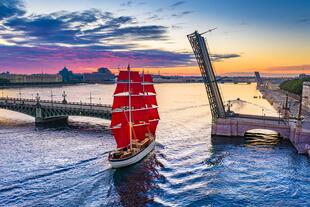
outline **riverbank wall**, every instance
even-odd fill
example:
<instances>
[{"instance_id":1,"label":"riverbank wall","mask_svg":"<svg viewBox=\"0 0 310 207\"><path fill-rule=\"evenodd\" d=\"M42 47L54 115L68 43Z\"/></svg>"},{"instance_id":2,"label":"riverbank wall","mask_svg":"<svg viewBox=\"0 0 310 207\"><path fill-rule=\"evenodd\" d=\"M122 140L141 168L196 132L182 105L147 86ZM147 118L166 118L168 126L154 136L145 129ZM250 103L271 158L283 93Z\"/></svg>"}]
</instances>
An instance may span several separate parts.
<instances>
[{"instance_id":1,"label":"riverbank wall","mask_svg":"<svg viewBox=\"0 0 310 207\"><path fill-rule=\"evenodd\" d=\"M303 120L288 119L288 123L290 127L290 134L289 139L293 145L300 154L308 154L310 157L310 113L308 109L303 109L302 112ZM292 94L286 92L282 90L272 90L264 88L258 88L263 97L278 111L284 116L287 111L285 108L286 97L288 98L289 112L289 117L298 117L299 107L299 96Z\"/></svg>"}]
</instances>

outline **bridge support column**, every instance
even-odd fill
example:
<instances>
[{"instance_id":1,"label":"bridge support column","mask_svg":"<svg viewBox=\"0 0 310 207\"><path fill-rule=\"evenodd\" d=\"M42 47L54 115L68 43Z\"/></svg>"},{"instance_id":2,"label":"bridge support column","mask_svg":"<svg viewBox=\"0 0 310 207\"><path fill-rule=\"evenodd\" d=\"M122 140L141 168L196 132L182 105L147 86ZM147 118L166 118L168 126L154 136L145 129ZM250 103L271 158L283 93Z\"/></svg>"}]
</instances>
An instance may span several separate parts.
<instances>
[{"instance_id":1,"label":"bridge support column","mask_svg":"<svg viewBox=\"0 0 310 207\"><path fill-rule=\"evenodd\" d=\"M68 116L60 116L46 117L46 114L43 113L41 105L38 103L36 107L35 120L36 125L59 125L59 126L63 125L67 125L68 123Z\"/></svg>"},{"instance_id":2,"label":"bridge support column","mask_svg":"<svg viewBox=\"0 0 310 207\"><path fill-rule=\"evenodd\" d=\"M212 123L211 135L228 136L243 136L243 134L239 134L239 129L238 122L237 120L229 119L230 118L224 119L220 118L216 120Z\"/></svg>"},{"instance_id":3,"label":"bridge support column","mask_svg":"<svg viewBox=\"0 0 310 207\"><path fill-rule=\"evenodd\" d=\"M39 106L37 106L36 109L35 119L37 120L38 119L42 119L43 115L42 117L42 108Z\"/></svg>"},{"instance_id":4,"label":"bridge support column","mask_svg":"<svg viewBox=\"0 0 310 207\"><path fill-rule=\"evenodd\" d=\"M309 147L310 143L310 132L305 130L303 131L302 127L300 126L298 126L294 128L292 126L290 136L289 138L291 142L295 147L297 149L298 153L303 154L308 153L309 155L310 149Z\"/></svg>"}]
</instances>

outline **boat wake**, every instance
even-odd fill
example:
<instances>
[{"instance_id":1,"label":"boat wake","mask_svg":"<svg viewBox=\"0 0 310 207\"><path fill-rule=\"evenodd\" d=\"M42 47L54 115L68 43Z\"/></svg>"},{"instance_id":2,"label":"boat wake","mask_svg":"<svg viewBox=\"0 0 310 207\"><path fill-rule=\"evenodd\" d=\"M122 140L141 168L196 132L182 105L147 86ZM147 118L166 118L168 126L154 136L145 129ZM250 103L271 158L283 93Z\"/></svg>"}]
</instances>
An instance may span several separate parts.
<instances>
[{"instance_id":1,"label":"boat wake","mask_svg":"<svg viewBox=\"0 0 310 207\"><path fill-rule=\"evenodd\" d=\"M191 109L200 108L205 107L210 105L208 104L202 104L200 105L196 105L185 107L176 108L172 110L162 111L161 110L161 114L165 114L174 113L178 111L183 111Z\"/></svg>"}]
</instances>

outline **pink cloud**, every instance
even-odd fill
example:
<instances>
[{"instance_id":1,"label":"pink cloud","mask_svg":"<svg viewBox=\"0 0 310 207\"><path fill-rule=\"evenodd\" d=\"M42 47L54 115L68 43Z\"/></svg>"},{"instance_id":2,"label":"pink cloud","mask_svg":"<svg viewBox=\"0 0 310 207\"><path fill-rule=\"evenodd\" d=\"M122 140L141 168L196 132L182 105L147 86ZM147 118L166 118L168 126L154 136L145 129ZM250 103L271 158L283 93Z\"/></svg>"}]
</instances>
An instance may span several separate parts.
<instances>
[{"instance_id":1,"label":"pink cloud","mask_svg":"<svg viewBox=\"0 0 310 207\"><path fill-rule=\"evenodd\" d=\"M40 72L51 73L55 73L65 66L76 72L88 72L93 69L104 66L109 68L126 67L129 62L134 67L143 67L147 68L152 67L172 67L188 65L192 62L191 54L183 53L177 53L158 50L151 50L117 51L107 51L103 48L97 47L36 47L0 46L0 71L9 71L17 73L36 73Z\"/></svg>"}]
</instances>

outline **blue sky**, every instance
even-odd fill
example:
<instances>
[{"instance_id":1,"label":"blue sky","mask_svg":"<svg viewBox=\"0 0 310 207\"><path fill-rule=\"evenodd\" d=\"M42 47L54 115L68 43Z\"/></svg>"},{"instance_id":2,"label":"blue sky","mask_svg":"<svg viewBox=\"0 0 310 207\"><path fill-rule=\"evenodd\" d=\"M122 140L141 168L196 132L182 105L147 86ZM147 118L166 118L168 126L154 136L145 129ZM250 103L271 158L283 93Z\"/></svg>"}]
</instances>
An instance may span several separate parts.
<instances>
[{"instance_id":1,"label":"blue sky","mask_svg":"<svg viewBox=\"0 0 310 207\"><path fill-rule=\"evenodd\" d=\"M268 0L228 0L162 1L82 0L55 0L51 1L29 0L0 0L0 26L2 30L0 34L0 71L11 71L21 73L29 73L42 71L55 72L65 65L76 71L92 71L101 66L106 66L113 69L124 66L130 61L134 67L175 74L199 74L186 35L196 30L202 31L215 27L219 28L206 36L212 53L214 57L216 70L220 74L244 74L251 73L255 70L260 70L266 73L284 74L310 73L310 1L304 0Z\"/></svg>"}]
</instances>

